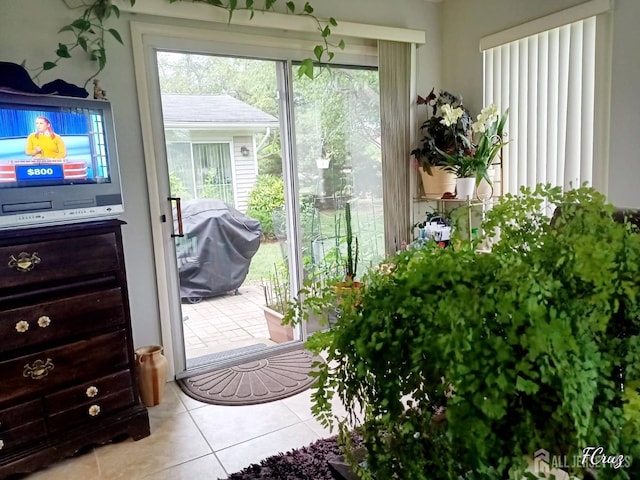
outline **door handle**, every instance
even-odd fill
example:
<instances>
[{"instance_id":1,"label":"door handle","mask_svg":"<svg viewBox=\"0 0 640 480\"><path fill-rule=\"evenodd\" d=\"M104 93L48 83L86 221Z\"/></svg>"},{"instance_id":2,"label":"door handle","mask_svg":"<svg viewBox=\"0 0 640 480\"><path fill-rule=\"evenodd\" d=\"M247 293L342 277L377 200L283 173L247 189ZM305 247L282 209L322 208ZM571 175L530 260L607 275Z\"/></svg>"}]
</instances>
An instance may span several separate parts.
<instances>
[{"instance_id":1,"label":"door handle","mask_svg":"<svg viewBox=\"0 0 640 480\"><path fill-rule=\"evenodd\" d=\"M178 233L172 233L171 236L172 238L179 237L184 237L182 217L181 204L181 197L168 197L169 202L175 201L176 205L177 216L178 226Z\"/></svg>"}]
</instances>

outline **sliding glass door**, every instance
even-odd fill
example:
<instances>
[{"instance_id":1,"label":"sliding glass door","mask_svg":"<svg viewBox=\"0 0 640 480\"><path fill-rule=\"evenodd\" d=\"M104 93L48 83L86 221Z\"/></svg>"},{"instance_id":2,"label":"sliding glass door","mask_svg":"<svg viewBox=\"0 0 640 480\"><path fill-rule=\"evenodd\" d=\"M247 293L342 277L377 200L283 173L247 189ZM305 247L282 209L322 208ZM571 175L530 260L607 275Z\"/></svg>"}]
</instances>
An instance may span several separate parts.
<instances>
[{"instance_id":1,"label":"sliding glass door","mask_svg":"<svg viewBox=\"0 0 640 480\"><path fill-rule=\"evenodd\" d=\"M282 311L304 280L325 282L343 278L346 247L345 205L351 204L353 231L359 242L358 277L381 258L384 252L378 75L375 69L340 66L325 67L313 80L296 77L290 62L266 59L157 49L154 54L162 116L162 154L157 154L158 194L169 205L174 229L163 228L164 235L173 237L173 248L166 251L166 260L172 263L166 275L178 277L171 298L171 329L173 333L176 373L232 358L244 359L257 351L305 339L306 329L281 328L279 318L268 318Z\"/></svg>"}]
</instances>

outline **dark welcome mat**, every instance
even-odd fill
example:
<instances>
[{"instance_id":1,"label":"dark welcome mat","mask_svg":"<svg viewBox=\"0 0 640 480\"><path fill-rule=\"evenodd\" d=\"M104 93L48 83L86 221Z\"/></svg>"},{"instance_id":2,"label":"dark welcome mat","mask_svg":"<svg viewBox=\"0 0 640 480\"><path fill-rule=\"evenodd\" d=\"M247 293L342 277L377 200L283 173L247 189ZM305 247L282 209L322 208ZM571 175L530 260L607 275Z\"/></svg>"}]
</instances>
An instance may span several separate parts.
<instances>
[{"instance_id":1,"label":"dark welcome mat","mask_svg":"<svg viewBox=\"0 0 640 480\"><path fill-rule=\"evenodd\" d=\"M192 376L179 380L178 384L185 393L196 400L217 405L249 405L269 402L292 396L305 390L313 384L315 378L309 375L315 362L324 360L303 349L295 350L246 361L242 364L213 369L207 372L200 371Z\"/></svg>"}]
</instances>

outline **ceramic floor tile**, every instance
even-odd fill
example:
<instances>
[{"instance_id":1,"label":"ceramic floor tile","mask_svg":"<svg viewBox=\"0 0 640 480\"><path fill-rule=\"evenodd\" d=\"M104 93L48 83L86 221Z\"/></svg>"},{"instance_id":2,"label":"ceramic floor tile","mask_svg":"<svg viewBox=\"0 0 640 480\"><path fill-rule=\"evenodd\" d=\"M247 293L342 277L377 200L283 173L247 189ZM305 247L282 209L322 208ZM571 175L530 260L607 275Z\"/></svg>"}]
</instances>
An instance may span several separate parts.
<instances>
[{"instance_id":1,"label":"ceramic floor tile","mask_svg":"<svg viewBox=\"0 0 640 480\"><path fill-rule=\"evenodd\" d=\"M145 480L195 480L202 479L213 480L221 478L227 478L227 474L214 454L210 454L165 470L151 474L142 478Z\"/></svg>"},{"instance_id":2,"label":"ceramic floor tile","mask_svg":"<svg viewBox=\"0 0 640 480\"><path fill-rule=\"evenodd\" d=\"M312 390L308 389L298 394L284 399L282 401L287 407L293 411L300 420L305 421L313 418L311 411L311 396Z\"/></svg>"},{"instance_id":3,"label":"ceramic floor tile","mask_svg":"<svg viewBox=\"0 0 640 480\"><path fill-rule=\"evenodd\" d=\"M119 443L95 449L101 474L103 480L138 480L146 476L206 455L212 452L188 412L182 412L169 417L151 418L151 435L136 442L129 440Z\"/></svg>"},{"instance_id":4,"label":"ceramic floor tile","mask_svg":"<svg viewBox=\"0 0 640 480\"><path fill-rule=\"evenodd\" d=\"M66 459L28 475L25 480L79 480L96 479L100 478L100 474L96 455L93 449L82 454Z\"/></svg>"},{"instance_id":5,"label":"ceramic floor tile","mask_svg":"<svg viewBox=\"0 0 640 480\"><path fill-rule=\"evenodd\" d=\"M189 411L201 408L205 407L209 404L196 400L189 396L184 393L176 383L173 383L176 394L185 408Z\"/></svg>"},{"instance_id":6,"label":"ceramic floor tile","mask_svg":"<svg viewBox=\"0 0 640 480\"><path fill-rule=\"evenodd\" d=\"M280 402L271 402L262 404L245 406L227 406L209 405L190 412L194 420L213 449L217 451L246 441L293 424L300 421L293 412Z\"/></svg>"},{"instance_id":7,"label":"ceramic floor tile","mask_svg":"<svg viewBox=\"0 0 640 480\"><path fill-rule=\"evenodd\" d=\"M226 470L231 473L236 472L253 463L257 463L266 457L280 453L284 453L294 448L298 448L308 445L321 437L304 423L299 423L288 427L251 440L235 446L215 452L218 458Z\"/></svg>"},{"instance_id":8,"label":"ceramic floor tile","mask_svg":"<svg viewBox=\"0 0 640 480\"><path fill-rule=\"evenodd\" d=\"M336 423L331 429L324 426L318 421L314 417L304 422L305 425L312 430L321 438L326 438L338 434L338 428Z\"/></svg>"},{"instance_id":9,"label":"ceramic floor tile","mask_svg":"<svg viewBox=\"0 0 640 480\"><path fill-rule=\"evenodd\" d=\"M173 382L167 382L165 385L164 395L160 404L152 407L147 407L150 419L153 419L165 417L170 417L178 413L185 412L186 408L178 394L179 387Z\"/></svg>"}]
</instances>

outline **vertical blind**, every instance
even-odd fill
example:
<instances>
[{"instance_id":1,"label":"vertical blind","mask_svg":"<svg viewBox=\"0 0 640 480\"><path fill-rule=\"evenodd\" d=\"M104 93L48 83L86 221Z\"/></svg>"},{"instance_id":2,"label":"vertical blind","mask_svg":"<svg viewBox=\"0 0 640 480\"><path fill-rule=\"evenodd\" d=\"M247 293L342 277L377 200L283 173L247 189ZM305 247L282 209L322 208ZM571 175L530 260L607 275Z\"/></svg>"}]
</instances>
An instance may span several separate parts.
<instances>
[{"instance_id":1,"label":"vertical blind","mask_svg":"<svg viewBox=\"0 0 640 480\"><path fill-rule=\"evenodd\" d=\"M505 130L509 141L503 152L503 168L504 192L516 193L521 186L533 187L538 183L550 183L567 189L578 187L584 182L593 184L595 138L594 127L596 96L595 78L596 64L596 16L588 18L488 49L483 52L484 66L484 105L494 103L503 111L508 108L509 116Z\"/></svg>"},{"instance_id":2,"label":"vertical blind","mask_svg":"<svg viewBox=\"0 0 640 480\"><path fill-rule=\"evenodd\" d=\"M409 44L405 43L379 40L378 47L380 94L383 194L384 201L385 249L387 254L393 254L412 239L410 229L410 161L410 133L411 127L408 106L410 102L411 48Z\"/></svg>"}]
</instances>

